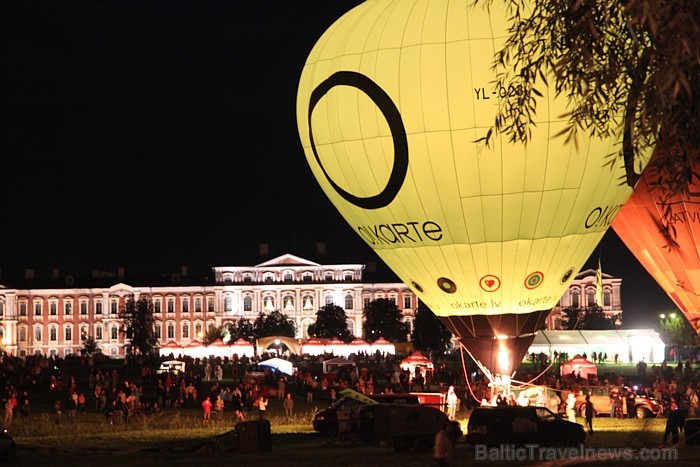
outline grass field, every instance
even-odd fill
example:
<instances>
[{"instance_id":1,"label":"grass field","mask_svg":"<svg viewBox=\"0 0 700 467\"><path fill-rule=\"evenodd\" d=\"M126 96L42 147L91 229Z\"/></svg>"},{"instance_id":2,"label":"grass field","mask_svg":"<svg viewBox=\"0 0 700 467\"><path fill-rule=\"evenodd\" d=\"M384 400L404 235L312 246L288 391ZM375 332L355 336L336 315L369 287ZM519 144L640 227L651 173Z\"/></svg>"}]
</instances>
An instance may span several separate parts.
<instances>
[{"instance_id":1,"label":"grass field","mask_svg":"<svg viewBox=\"0 0 700 467\"><path fill-rule=\"evenodd\" d=\"M273 400L268 412L272 431L272 451L236 452L235 424L231 414L226 413L224 419L203 427L199 410L194 409L170 410L156 418L146 417L127 424L108 425L100 413L79 414L72 425L64 421L57 425L48 413L33 414L29 421L16 420L10 431L19 445L18 465L82 466L115 465L125 466L168 465L219 465L230 463L239 466L274 466L297 467L313 465L412 467L432 465L431 453L395 452L389 448L340 441L336 438L328 438L312 431L311 421L317 410L325 408L326 402L310 403L299 400L293 422L289 423L284 419L281 401ZM666 419L624 420L598 418L593 422L597 433L586 441L586 448L654 448L661 443ZM520 461L505 462L475 461L475 448L459 441L455 448L455 466L464 466L476 463L499 465L524 464ZM672 465L698 465L700 461L700 448L681 445L678 449L678 459ZM578 462L593 465L631 465L624 461ZM468 415L464 410L459 417L465 432ZM248 419L257 419L257 413L248 413ZM540 461L527 462L533 465Z\"/></svg>"}]
</instances>

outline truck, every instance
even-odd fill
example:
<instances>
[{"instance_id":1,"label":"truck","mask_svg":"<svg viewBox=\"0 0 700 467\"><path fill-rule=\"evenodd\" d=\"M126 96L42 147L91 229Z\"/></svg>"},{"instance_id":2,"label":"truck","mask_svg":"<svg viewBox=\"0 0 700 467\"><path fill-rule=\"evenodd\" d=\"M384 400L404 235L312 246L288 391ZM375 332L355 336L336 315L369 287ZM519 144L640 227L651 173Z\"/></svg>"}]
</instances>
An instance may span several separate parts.
<instances>
[{"instance_id":1,"label":"truck","mask_svg":"<svg viewBox=\"0 0 700 467\"><path fill-rule=\"evenodd\" d=\"M372 404L360 406L358 423L360 436L364 443L392 448L397 451L405 451L411 449L421 452L429 452L433 447L436 433L446 424L453 444L463 435L459 422L450 420L442 410L428 405L418 404L406 404L402 405L390 404Z\"/></svg>"}]
</instances>

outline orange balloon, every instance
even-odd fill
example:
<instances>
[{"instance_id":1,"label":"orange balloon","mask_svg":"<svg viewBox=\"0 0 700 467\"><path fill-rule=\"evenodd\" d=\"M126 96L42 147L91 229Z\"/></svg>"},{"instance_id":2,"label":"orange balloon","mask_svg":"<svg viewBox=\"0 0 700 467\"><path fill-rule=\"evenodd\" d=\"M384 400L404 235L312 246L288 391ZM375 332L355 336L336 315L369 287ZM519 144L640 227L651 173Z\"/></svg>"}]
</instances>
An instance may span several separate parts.
<instances>
[{"instance_id":1,"label":"orange balloon","mask_svg":"<svg viewBox=\"0 0 700 467\"><path fill-rule=\"evenodd\" d=\"M651 275L679 308L694 328L696 332L700 332L700 181L696 176L691 182L687 196L675 195L664 203L662 191L658 185L659 173L654 162L662 156L657 153L644 171L632 195L624 205L612 224L613 229L637 259ZM700 169L700 164L696 164L693 170L696 175Z\"/></svg>"}]
</instances>

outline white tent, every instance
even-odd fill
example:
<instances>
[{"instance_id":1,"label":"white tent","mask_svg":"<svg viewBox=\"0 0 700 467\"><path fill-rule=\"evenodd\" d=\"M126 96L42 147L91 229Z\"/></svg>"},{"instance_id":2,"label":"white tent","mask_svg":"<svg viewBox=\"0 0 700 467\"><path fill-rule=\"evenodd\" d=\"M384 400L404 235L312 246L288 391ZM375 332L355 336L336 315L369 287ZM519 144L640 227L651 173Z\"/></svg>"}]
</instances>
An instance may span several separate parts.
<instances>
[{"instance_id":1,"label":"white tent","mask_svg":"<svg viewBox=\"0 0 700 467\"><path fill-rule=\"evenodd\" d=\"M665 345L654 329L619 329L615 330L576 330L572 331L558 330L545 330L538 333L532 343L528 352L538 354L542 352L552 357L554 352L566 353L571 357L585 354L590 358L594 352L607 354L607 360L612 362L616 353L621 362L635 363L643 359L648 363L663 362Z\"/></svg>"},{"instance_id":2,"label":"white tent","mask_svg":"<svg viewBox=\"0 0 700 467\"><path fill-rule=\"evenodd\" d=\"M273 369L277 369L281 372L291 376L294 372L293 364L289 361L279 358L275 357L267 360L261 361L258 366L264 366L269 367Z\"/></svg>"},{"instance_id":3,"label":"white tent","mask_svg":"<svg viewBox=\"0 0 700 467\"><path fill-rule=\"evenodd\" d=\"M339 357L335 358L329 359L323 362L323 373L326 374L330 373L334 368L345 366L351 366L356 367L356 363L353 361L346 358Z\"/></svg>"},{"instance_id":4,"label":"white tent","mask_svg":"<svg viewBox=\"0 0 700 467\"><path fill-rule=\"evenodd\" d=\"M301 348L302 346L302 354L316 356L323 355L325 346L323 342L316 338L310 338L303 342Z\"/></svg>"},{"instance_id":5,"label":"white tent","mask_svg":"<svg viewBox=\"0 0 700 467\"><path fill-rule=\"evenodd\" d=\"M242 338L240 338L231 344L230 348L232 352L232 355L235 354L239 357L245 356L249 358L253 356L255 352L254 345Z\"/></svg>"},{"instance_id":6,"label":"white tent","mask_svg":"<svg viewBox=\"0 0 700 467\"><path fill-rule=\"evenodd\" d=\"M396 351L395 349L395 345L390 342L383 337L379 337L378 339L374 341L371 345L371 352L373 353L378 352L387 354L394 355Z\"/></svg>"}]
</instances>

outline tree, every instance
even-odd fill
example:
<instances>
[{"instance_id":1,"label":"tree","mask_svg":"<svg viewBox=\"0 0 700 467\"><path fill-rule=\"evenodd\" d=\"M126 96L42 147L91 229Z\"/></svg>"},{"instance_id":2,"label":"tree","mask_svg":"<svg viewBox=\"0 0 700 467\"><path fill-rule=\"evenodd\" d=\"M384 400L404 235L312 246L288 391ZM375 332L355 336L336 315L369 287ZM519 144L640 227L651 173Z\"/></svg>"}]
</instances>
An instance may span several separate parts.
<instances>
[{"instance_id":1,"label":"tree","mask_svg":"<svg viewBox=\"0 0 700 467\"><path fill-rule=\"evenodd\" d=\"M639 0L609 1L583 0L564 2L557 0L526 1L522 0L474 0L475 4L489 5L493 2L506 2L513 22L509 37L495 58L493 67L497 73L499 86L520 91L513 98L503 100L493 126L482 140L488 144L493 134L502 133L518 143L527 141L541 93L537 88L546 83L545 76L554 76L549 85L572 103L568 127L562 136L574 142L579 130L594 136L611 134L619 124L610 116L620 115L623 119L623 142L620 153L626 168L628 185L633 186L638 178L632 165L643 151L655 147L664 157L658 161L659 181L667 196L677 193L688 193L688 185L694 174L692 167L699 157L700 137L699 119L700 111L700 32L700 3L696 0ZM532 6L532 15L524 14L524 3Z\"/></svg>"},{"instance_id":2,"label":"tree","mask_svg":"<svg viewBox=\"0 0 700 467\"><path fill-rule=\"evenodd\" d=\"M255 331L253 323L246 318L240 318L233 323L228 323L225 328L224 342L234 342L239 339L242 338L249 342L255 341Z\"/></svg>"},{"instance_id":3,"label":"tree","mask_svg":"<svg viewBox=\"0 0 700 467\"><path fill-rule=\"evenodd\" d=\"M126 350L128 355L132 355L138 352L142 355L147 356L154 354L157 349L157 339L154 330L155 320L153 302L148 298L143 297L136 301L133 296L127 298L120 314L122 325L121 331L127 338Z\"/></svg>"},{"instance_id":4,"label":"tree","mask_svg":"<svg viewBox=\"0 0 700 467\"><path fill-rule=\"evenodd\" d=\"M343 308L334 304L327 304L317 311L315 322L308 327L308 332L311 337L326 338L338 337L346 343L350 342L354 338L347 326L347 314Z\"/></svg>"},{"instance_id":5,"label":"tree","mask_svg":"<svg viewBox=\"0 0 700 467\"><path fill-rule=\"evenodd\" d=\"M380 298L369 302L363 311L363 317L364 321L363 334L364 339L371 343L382 336L391 342L406 342L409 329L408 323L403 322L403 315L396 303L387 299Z\"/></svg>"},{"instance_id":6,"label":"tree","mask_svg":"<svg viewBox=\"0 0 700 467\"><path fill-rule=\"evenodd\" d=\"M262 312L260 312L253 325L256 339L257 338L269 336L279 336L294 337L296 333L296 327L292 319L278 310L274 310L267 316Z\"/></svg>"},{"instance_id":7,"label":"tree","mask_svg":"<svg viewBox=\"0 0 700 467\"><path fill-rule=\"evenodd\" d=\"M602 308L597 306L582 308L571 307L562 309L562 323L566 330L611 330L618 329L621 319L620 315L616 315L611 317L607 316Z\"/></svg>"},{"instance_id":8,"label":"tree","mask_svg":"<svg viewBox=\"0 0 700 467\"><path fill-rule=\"evenodd\" d=\"M88 356L94 355L97 349L97 343L93 336L88 336L86 335L82 337L82 341L81 354Z\"/></svg>"},{"instance_id":9,"label":"tree","mask_svg":"<svg viewBox=\"0 0 700 467\"><path fill-rule=\"evenodd\" d=\"M444 353L450 344L452 337L452 333L434 313L420 300L415 314L414 327L412 333L412 340L414 347L418 350L440 354Z\"/></svg>"},{"instance_id":10,"label":"tree","mask_svg":"<svg viewBox=\"0 0 700 467\"><path fill-rule=\"evenodd\" d=\"M223 340L224 334L224 326L217 326L213 324L210 324L203 336L201 340L203 344L208 345L215 341L219 339Z\"/></svg>"},{"instance_id":11,"label":"tree","mask_svg":"<svg viewBox=\"0 0 700 467\"><path fill-rule=\"evenodd\" d=\"M693 345L693 341L694 331L682 315L674 311L673 311L660 314L660 325L663 337L666 344L679 345Z\"/></svg>"}]
</instances>

